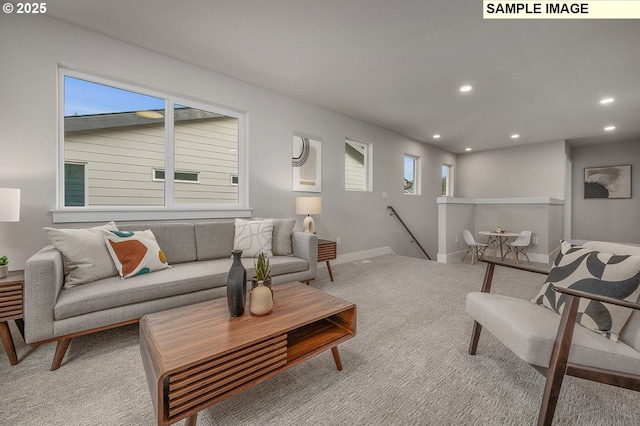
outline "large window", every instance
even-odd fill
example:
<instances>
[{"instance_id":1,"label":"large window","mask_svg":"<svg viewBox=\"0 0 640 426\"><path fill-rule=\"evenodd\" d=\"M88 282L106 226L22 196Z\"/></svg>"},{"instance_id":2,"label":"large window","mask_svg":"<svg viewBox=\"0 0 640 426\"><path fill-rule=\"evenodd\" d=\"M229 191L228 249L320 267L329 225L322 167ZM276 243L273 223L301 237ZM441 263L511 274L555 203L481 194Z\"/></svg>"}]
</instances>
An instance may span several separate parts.
<instances>
[{"instance_id":1,"label":"large window","mask_svg":"<svg viewBox=\"0 0 640 426\"><path fill-rule=\"evenodd\" d=\"M420 178L419 158L411 155L404 155L404 194L415 195L420 195L420 190L419 186Z\"/></svg>"},{"instance_id":2,"label":"large window","mask_svg":"<svg viewBox=\"0 0 640 426\"><path fill-rule=\"evenodd\" d=\"M199 211L191 217L210 217L243 216L237 211L244 209L245 184L242 179L244 167L242 160L244 117L241 113L144 90L68 71L61 70L62 100L60 168L59 205L53 216L56 221L97 219L95 212L131 212L121 217L136 219L139 212L163 212L158 218L189 218L188 211ZM143 219L155 219L148 215ZM173 215L166 212L180 212Z\"/></svg>"},{"instance_id":3,"label":"large window","mask_svg":"<svg viewBox=\"0 0 640 426\"><path fill-rule=\"evenodd\" d=\"M345 190L352 191L372 191L371 166L371 148L370 144L358 142L349 139L345 139Z\"/></svg>"}]
</instances>

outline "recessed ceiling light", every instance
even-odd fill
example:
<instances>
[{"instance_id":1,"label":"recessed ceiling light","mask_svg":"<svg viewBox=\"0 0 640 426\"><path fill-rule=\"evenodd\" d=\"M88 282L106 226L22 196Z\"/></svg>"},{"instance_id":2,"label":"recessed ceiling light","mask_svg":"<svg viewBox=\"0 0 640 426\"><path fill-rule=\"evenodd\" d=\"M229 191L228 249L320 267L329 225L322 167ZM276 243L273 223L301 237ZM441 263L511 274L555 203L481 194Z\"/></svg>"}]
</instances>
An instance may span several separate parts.
<instances>
[{"instance_id":1,"label":"recessed ceiling light","mask_svg":"<svg viewBox=\"0 0 640 426\"><path fill-rule=\"evenodd\" d=\"M614 126L608 126L603 129L606 131L611 131L615 130L616 127Z\"/></svg>"},{"instance_id":2,"label":"recessed ceiling light","mask_svg":"<svg viewBox=\"0 0 640 426\"><path fill-rule=\"evenodd\" d=\"M615 99L613 98L604 98L600 100L600 104L608 104L614 102Z\"/></svg>"},{"instance_id":3,"label":"recessed ceiling light","mask_svg":"<svg viewBox=\"0 0 640 426\"><path fill-rule=\"evenodd\" d=\"M433 137L433 139L437 139L441 138L441 135L439 134L434 134Z\"/></svg>"},{"instance_id":4,"label":"recessed ceiling light","mask_svg":"<svg viewBox=\"0 0 640 426\"><path fill-rule=\"evenodd\" d=\"M469 147L468 147L464 149L466 150L464 151L470 151L473 149Z\"/></svg>"},{"instance_id":5,"label":"recessed ceiling light","mask_svg":"<svg viewBox=\"0 0 640 426\"><path fill-rule=\"evenodd\" d=\"M150 119L159 119L164 118L163 114L157 111L145 110L141 110L143 111L137 111L135 114L140 117Z\"/></svg>"},{"instance_id":6,"label":"recessed ceiling light","mask_svg":"<svg viewBox=\"0 0 640 426\"><path fill-rule=\"evenodd\" d=\"M462 92L468 92L472 90L472 86L470 85L462 85L459 90Z\"/></svg>"},{"instance_id":7,"label":"recessed ceiling light","mask_svg":"<svg viewBox=\"0 0 640 426\"><path fill-rule=\"evenodd\" d=\"M520 137L520 135L518 134L512 134L511 137L512 139L516 139Z\"/></svg>"}]
</instances>

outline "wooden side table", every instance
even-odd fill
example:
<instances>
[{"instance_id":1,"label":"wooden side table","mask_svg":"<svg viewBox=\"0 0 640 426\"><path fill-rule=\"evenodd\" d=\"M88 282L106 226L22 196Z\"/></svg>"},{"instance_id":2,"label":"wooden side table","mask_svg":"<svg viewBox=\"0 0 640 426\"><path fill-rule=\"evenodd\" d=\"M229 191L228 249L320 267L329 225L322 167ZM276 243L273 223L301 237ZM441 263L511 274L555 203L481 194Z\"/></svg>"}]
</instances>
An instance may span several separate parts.
<instances>
[{"instance_id":1,"label":"wooden side table","mask_svg":"<svg viewBox=\"0 0 640 426\"><path fill-rule=\"evenodd\" d=\"M17 365L18 361L13 340L9 329L8 320L15 320L20 329L23 325L23 299L24 271L10 271L7 277L0 279L0 338L7 354L11 365Z\"/></svg>"},{"instance_id":2,"label":"wooden side table","mask_svg":"<svg viewBox=\"0 0 640 426\"><path fill-rule=\"evenodd\" d=\"M324 239L318 239L318 262L325 261L327 266L331 281L334 281L330 264L330 260L335 260L337 257L337 246L335 241L328 240Z\"/></svg>"}]
</instances>

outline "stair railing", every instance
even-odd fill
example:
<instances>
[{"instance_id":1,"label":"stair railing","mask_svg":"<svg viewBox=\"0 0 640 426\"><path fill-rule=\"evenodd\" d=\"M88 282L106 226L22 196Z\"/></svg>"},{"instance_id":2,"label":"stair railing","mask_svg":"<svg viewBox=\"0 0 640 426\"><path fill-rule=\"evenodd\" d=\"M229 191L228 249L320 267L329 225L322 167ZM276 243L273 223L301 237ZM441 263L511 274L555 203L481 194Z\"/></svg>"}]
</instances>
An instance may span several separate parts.
<instances>
[{"instance_id":1,"label":"stair railing","mask_svg":"<svg viewBox=\"0 0 640 426\"><path fill-rule=\"evenodd\" d=\"M395 215L398 220L410 236L411 238L411 242L413 243L415 242L420 249L424 254L428 260L432 260L426 251L418 241L411 231L396 211L393 206L387 206L387 208L391 211L390 216L394 216Z\"/></svg>"}]
</instances>

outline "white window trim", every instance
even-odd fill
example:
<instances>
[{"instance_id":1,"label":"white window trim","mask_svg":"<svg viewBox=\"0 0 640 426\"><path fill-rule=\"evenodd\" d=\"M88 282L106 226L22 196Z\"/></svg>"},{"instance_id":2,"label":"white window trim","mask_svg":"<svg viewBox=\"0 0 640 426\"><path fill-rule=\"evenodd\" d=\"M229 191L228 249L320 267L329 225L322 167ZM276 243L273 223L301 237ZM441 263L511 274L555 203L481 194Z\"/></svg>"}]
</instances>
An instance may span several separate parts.
<instances>
[{"instance_id":1,"label":"white window trim","mask_svg":"<svg viewBox=\"0 0 640 426\"><path fill-rule=\"evenodd\" d=\"M58 71L59 105L58 160L56 208L51 210L53 223L86 222L96 222L116 220L158 220L181 219L210 219L244 217L252 217L252 211L248 206L247 154L246 129L247 122L245 112L237 111L211 104L207 104L189 99L153 91L121 82L116 79L107 79L60 67ZM64 76L81 79L166 100L165 105L165 135L173 135L174 108L168 106L178 104L220 113L238 119L238 176L243 185L238 185L238 203L184 204L176 204L174 200L174 183L173 144L167 144L165 154L165 196L166 204L162 206L100 206L64 207Z\"/></svg>"}]
</instances>

